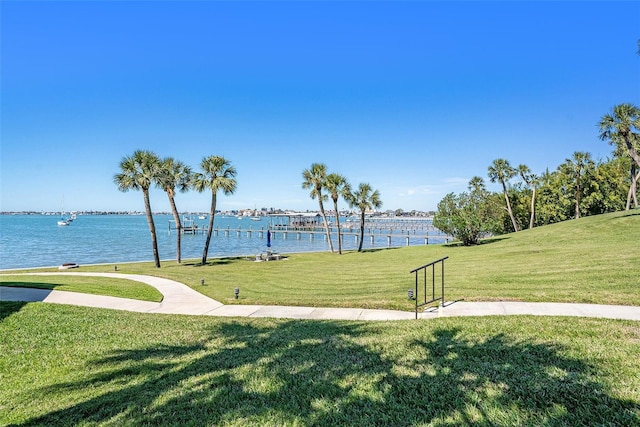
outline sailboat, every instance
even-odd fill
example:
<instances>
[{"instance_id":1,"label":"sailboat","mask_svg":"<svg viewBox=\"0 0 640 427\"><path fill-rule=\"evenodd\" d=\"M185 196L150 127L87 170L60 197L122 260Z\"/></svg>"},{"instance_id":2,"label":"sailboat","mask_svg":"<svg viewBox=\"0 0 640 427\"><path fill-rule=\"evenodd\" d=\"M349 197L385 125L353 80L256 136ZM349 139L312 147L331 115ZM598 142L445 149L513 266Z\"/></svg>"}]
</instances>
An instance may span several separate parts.
<instances>
[{"instance_id":1,"label":"sailboat","mask_svg":"<svg viewBox=\"0 0 640 427\"><path fill-rule=\"evenodd\" d=\"M71 224L75 218L75 215L67 216L65 216L64 207L64 198L62 203L61 210L61 216L60 220L57 221L58 226L67 226Z\"/></svg>"}]
</instances>

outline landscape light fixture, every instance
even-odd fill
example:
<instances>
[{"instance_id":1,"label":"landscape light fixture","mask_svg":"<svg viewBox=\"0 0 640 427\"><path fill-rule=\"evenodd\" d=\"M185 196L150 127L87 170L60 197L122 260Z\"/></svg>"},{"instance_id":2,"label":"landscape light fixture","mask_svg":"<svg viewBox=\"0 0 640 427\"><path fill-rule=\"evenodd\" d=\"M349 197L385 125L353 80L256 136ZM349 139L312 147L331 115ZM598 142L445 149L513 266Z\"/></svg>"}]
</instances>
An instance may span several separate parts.
<instances>
[{"instance_id":1,"label":"landscape light fixture","mask_svg":"<svg viewBox=\"0 0 640 427\"><path fill-rule=\"evenodd\" d=\"M118 271L118 267L116 264L114 267L114 271Z\"/></svg>"},{"instance_id":2,"label":"landscape light fixture","mask_svg":"<svg viewBox=\"0 0 640 427\"><path fill-rule=\"evenodd\" d=\"M408 299L413 300L414 298L414 290L412 289L410 289L407 291Z\"/></svg>"},{"instance_id":3,"label":"landscape light fixture","mask_svg":"<svg viewBox=\"0 0 640 427\"><path fill-rule=\"evenodd\" d=\"M240 290L239 287L236 287L234 290L235 299L238 299Z\"/></svg>"},{"instance_id":4,"label":"landscape light fixture","mask_svg":"<svg viewBox=\"0 0 640 427\"><path fill-rule=\"evenodd\" d=\"M205 286L204 285L205 283L205 279L203 277L200 281L201 285Z\"/></svg>"}]
</instances>

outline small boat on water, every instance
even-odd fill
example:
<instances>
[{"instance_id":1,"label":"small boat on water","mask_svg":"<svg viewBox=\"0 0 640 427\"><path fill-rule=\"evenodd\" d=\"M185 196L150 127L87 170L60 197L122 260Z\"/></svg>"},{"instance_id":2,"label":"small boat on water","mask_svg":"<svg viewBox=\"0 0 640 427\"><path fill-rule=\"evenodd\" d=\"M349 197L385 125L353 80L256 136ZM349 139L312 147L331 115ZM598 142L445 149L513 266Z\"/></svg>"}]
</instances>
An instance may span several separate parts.
<instances>
[{"instance_id":1,"label":"small boat on water","mask_svg":"<svg viewBox=\"0 0 640 427\"><path fill-rule=\"evenodd\" d=\"M64 205L64 197L63 199L61 209L61 216L60 220L57 221L57 225L60 226L67 226L71 224L76 217L75 214L73 214L69 216L65 216Z\"/></svg>"},{"instance_id":2,"label":"small boat on water","mask_svg":"<svg viewBox=\"0 0 640 427\"><path fill-rule=\"evenodd\" d=\"M254 221L260 221L261 219L261 217L257 216L251 217L251 220Z\"/></svg>"},{"instance_id":3,"label":"small boat on water","mask_svg":"<svg viewBox=\"0 0 640 427\"><path fill-rule=\"evenodd\" d=\"M60 226L67 226L71 224L76 218L76 215L74 214L67 216L64 215L64 211L63 213L62 211L60 220L57 221L57 225Z\"/></svg>"}]
</instances>

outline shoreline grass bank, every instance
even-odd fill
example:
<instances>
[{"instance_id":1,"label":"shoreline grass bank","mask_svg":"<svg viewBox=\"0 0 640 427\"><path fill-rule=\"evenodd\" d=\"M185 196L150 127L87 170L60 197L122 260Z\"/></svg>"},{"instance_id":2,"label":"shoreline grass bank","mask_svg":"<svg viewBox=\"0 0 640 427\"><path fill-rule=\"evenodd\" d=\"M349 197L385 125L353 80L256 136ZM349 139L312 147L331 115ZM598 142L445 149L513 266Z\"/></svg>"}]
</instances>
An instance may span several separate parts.
<instances>
[{"instance_id":1,"label":"shoreline grass bank","mask_svg":"<svg viewBox=\"0 0 640 427\"><path fill-rule=\"evenodd\" d=\"M411 311L414 305L407 298L407 290L414 286L414 277L408 272L413 268L444 256L450 256L445 263L446 296L448 300L483 301L571 302L621 305L640 305L637 244L640 239L640 211L629 211L583 218L488 239L478 246L465 247L454 244L372 250L361 253L351 252L340 255L323 252L289 254L286 260L256 263L241 257L212 259L205 266L194 260L185 260L182 265L166 260L158 270L150 263L118 264L118 273L145 274L173 279L225 304L297 305L302 306L385 308ZM114 272L114 265L81 266L80 271ZM235 287L240 287L240 298L236 300L233 293Z\"/></svg>"}]
</instances>

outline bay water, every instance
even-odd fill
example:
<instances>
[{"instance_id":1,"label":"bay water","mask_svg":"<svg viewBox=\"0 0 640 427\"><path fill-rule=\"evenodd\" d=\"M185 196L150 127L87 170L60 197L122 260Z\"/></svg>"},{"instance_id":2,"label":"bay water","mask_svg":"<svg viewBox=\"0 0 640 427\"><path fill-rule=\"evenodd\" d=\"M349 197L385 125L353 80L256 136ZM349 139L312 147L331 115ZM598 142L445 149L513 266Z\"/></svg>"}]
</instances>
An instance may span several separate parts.
<instances>
[{"instance_id":1,"label":"bay water","mask_svg":"<svg viewBox=\"0 0 640 427\"><path fill-rule=\"evenodd\" d=\"M153 260L150 234L145 215L79 215L70 226L57 226L57 215L0 215L0 269L10 269L55 266L65 263L92 264L120 263ZM321 234L316 234L312 240L308 233L289 232L285 239L283 233L276 233L271 240L271 249L266 246L266 231L270 224L270 217L262 217L256 221L248 217L240 219L234 216L215 215L214 228L220 231L213 235L208 254L210 258L236 256L253 257L270 249L275 252L284 253L328 251L328 244ZM176 259L176 229L168 230L172 216L155 214L154 221L156 226L159 252L161 260ZM182 260L201 258L207 234L199 233L182 235ZM365 232L364 249L406 246L406 237L392 237L390 246L385 234L375 235L374 244ZM354 236L346 235L343 239L343 249L348 250L357 249L357 242ZM443 243L446 237L436 231L429 231L429 243ZM425 245L424 233L410 236L410 245ZM208 220L191 216L200 228L206 227ZM334 233L334 246L337 246ZM226 233L228 227L231 231Z\"/></svg>"}]
</instances>

